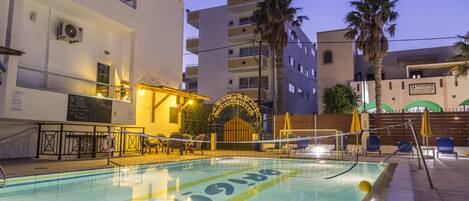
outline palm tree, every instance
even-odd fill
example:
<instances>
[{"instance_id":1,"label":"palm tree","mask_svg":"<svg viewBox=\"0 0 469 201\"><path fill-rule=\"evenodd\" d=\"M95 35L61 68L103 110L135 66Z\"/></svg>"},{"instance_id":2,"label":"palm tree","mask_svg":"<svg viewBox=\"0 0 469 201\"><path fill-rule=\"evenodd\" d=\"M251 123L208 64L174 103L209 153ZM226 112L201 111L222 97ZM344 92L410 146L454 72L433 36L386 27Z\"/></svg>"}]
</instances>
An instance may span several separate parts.
<instances>
[{"instance_id":1,"label":"palm tree","mask_svg":"<svg viewBox=\"0 0 469 201\"><path fill-rule=\"evenodd\" d=\"M450 69L450 72L456 72L456 77L462 76L466 76L469 69L469 32L467 32L465 36L460 36L460 35L457 37L461 38L461 41L455 43L454 45L460 52L460 54L455 57L455 60L460 61L464 61L464 63L456 66Z\"/></svg>"},{"instance_id":2,"label":"palm tree","mask_svg":"<svg viewBox=\"0 0 469 201\"><path fill-rule=\"evenodd\" d=\"M277 83L276 102L277 112L281 114L284 112L283 89L284 84L283 81L283 53L288 41L288 36L285 30L286 24L290 24L295 27L300 27L303 21L309 18L306 16L298 16L297 14L302 8L298 8L292 7L292 0L265 0L257 4L257 8L253 14L254 23L256 27L256 34L260 36L261 39L269 44L270 51L274 53L275 63L275 69L277 73Z\"/></svg>"},{"instance_id":3,"label":"palm tree","mask_svg":"<svg viewBox=\"0 0 469 201\"><path fill-rule=\"evenodd\" d=\"M388 40L386 36L388 33L392 38L395 34L396 24L392 23L398 18L398 13L394 10L397 2L397 0L357 0L351 2L351 6L355 8L346 15L346 21L350 30L345 35L346 38L356 40L357 47L362 50L364 59L373 63L374 68L376 109L377 113L381 113L382 97L382 90L381 86L382 74L382 62L388 50Z\"/></svg>"}]
</instances>

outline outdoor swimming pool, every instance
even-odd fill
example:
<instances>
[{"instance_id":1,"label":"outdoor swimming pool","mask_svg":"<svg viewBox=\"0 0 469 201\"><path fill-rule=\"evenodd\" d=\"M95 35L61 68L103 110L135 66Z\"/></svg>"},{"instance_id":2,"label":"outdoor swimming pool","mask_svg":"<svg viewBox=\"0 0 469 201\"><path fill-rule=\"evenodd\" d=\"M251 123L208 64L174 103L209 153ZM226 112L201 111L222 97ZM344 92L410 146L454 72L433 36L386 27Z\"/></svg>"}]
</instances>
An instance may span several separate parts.
<instances>
[{"instance_id":1,"label":"outdoor swimming pool","mask_svg":"<svg viewBox=\"0 0 469 201\"><path fill-rule=\"evenodd\" d=\"M182 162L94 170L35 176L14 178L8 179L5 187L0 188L0 200L37 201L48 201L61 200L76 201L81 200L85 201L156 200L189 200L193 201L240 200L271 201L286 200L362 200L366 193L359 192L357 185L362 179L374 183L385 167L372 163L360 163L351 172L335 178L327 180L325 178L341 172L351 167L352 162L288 159L244 158L229 157L204 159Z\"/></svg>"}]
</instances>

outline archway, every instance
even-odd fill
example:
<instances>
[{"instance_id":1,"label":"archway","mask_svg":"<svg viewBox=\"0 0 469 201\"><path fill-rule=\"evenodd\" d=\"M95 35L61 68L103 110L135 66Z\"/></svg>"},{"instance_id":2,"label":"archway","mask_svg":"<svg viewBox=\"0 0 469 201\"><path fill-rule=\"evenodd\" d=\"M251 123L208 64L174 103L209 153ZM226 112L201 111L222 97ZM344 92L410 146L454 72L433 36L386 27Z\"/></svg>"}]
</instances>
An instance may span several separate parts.
<instances>
[{"instance_id":1,"label":"archway","mask_svg":"<svg viewBox=\"0 0 469 201\"><path fill-rule=\"evenodd\" d=\"M212 124L213 128L217 133L217 141L250 141L255 140L254 134L259 134L261 129L262 113L256 102L255 102L249 97L239 93L235 94L229 94L219 99L212 107L212 111L209 119ZM234 147L225 147L228 148L236 148Z\"/></svg>"},{"instance_id":2,"label":"archway","mask_svg":"<svg viewBox=\"0 0 469 201\"><path fill-rule=\"evenodd\" d=\"M413 101L409 104L405 106L404 110L408 112L423 112L425 108L432 112L442 112L443 110L441 106L436 103L432 101L426 100L416 100L414 101Z\"/></svg>"},{"instance_id":3,"label":"archway","mask_svg":"<svg viewBox=\"0 0 469 201\"><path fill-rule=\"evenodd\" d=\"M469 99L466 99L466 100L462 102L462 103L458 105L457 109L458 111L462 111L469 112Z\"/></svg>"},{"instance_id":4,"label":"archway","mask_svg":"<svg viewBox=\"0 0 469 201\"><path fill-rule=\"evenodd\" d=\"M374 101L369 102L371 103L363 104L358 108L359 112L362 112L366 110L367 112L372 113L376 113L376 102ZM385 103L382 103L382 111L386 113L391 113L395 111L387 104Z\"/></svg>"}]
</instances>

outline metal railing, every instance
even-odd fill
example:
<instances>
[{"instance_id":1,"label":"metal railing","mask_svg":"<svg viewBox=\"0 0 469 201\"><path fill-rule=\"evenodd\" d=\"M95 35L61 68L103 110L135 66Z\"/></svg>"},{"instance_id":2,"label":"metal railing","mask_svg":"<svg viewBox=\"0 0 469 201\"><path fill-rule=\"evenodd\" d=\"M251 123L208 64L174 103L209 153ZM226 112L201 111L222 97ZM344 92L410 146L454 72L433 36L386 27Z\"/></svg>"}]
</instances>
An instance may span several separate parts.
<instances>
[{"instance_id":1,"label":"metal railing","mask_svg":"<svg viewBox=\"0 0 469 201\"><path fill-rule=\"evenodd\" d=\"M89 96L93 96L101 98L106 98L114 100L131 101L132 93L131 87L122 85L121 86L89 80L82 78L44 70L32 67L18 66L17 82L17 86L22 87L54 92Z\"/></svg>"},{"instance_id":2,"label":"metal railing","mask_svg":"<svg viewBox=\"0 0 469 201\"><path fill-rule=\"evenodd\" d=\"M1 165L0 167L0 171L1 175L0 180L1 178L0 183L0 187L3 187L6 183L6 174L3 168L2 167Z\"/></svg>"},{"instance_id":3,"label":"metal railing","mask_svg":"<svg viewBox=\"0 0 469 201\"><path fill-rule=\"evenodd\" d=\"M144 133L144 127L138 127L117 127L97 125L69 124L40 124L39 126L37 144L37 152L36 157L39 158L42 156L50 156L61 160L65 157L79 158L90 158L107 157L107 153L111 153L111 156L119 156L143 154L143 138L136 134L132 134L124 133L124 131L129 131L139 133ZM114 131L119 129L119 132Z\"/></svg>"}]
</instances>

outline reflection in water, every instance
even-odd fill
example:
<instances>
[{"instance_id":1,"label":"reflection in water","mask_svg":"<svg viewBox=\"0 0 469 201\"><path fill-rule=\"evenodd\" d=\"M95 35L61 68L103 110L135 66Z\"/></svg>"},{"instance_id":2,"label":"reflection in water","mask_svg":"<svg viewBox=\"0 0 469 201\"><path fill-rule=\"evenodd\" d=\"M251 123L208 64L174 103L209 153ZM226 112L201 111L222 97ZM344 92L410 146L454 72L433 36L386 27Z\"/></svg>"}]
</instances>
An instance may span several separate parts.
<instances>
[{"instance_id":1,"label":"reflection in water","mask_svg":"<svg viewBox=\"0 0 469 201\"><path fill-rule=\"evenodd\" d=\"M347 162L326 161L241 158L213 158L211 159L161 165L149 165L61 174L18 179L18 181L9 181L7 187L0 190L0 201L11 200L31 201L78 200L96 201L143 200L213 201L235 199L264 200L274 201L279 200L360 200L365 195L359 192L356 186L359 181L366 180L373 182L379 175L382 170L375 164L360 164L351 172L335 179L325 180L324 178L342 171L350 167L351 163Z\"/></svg>"}]
</instances>

